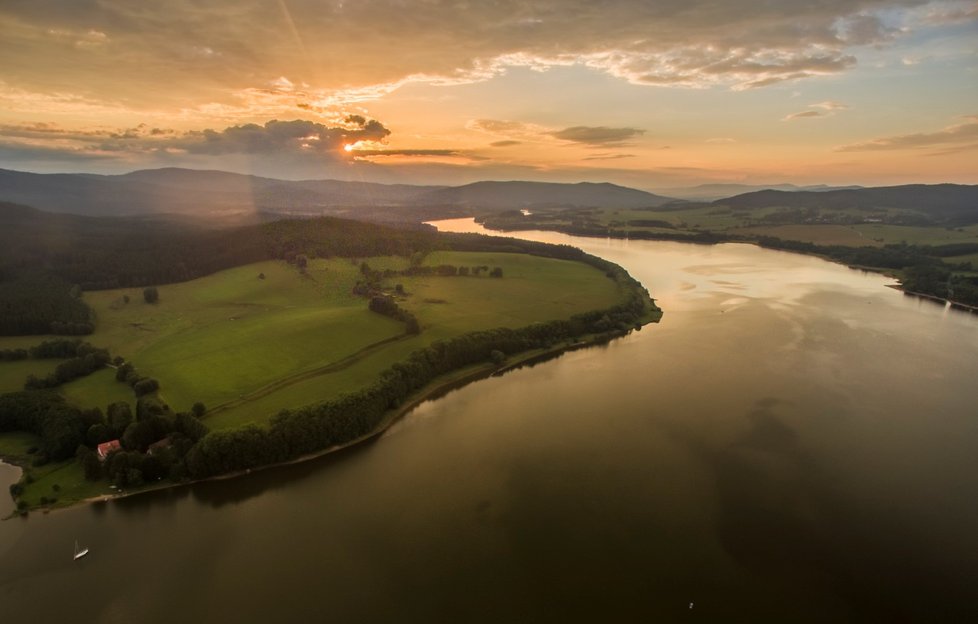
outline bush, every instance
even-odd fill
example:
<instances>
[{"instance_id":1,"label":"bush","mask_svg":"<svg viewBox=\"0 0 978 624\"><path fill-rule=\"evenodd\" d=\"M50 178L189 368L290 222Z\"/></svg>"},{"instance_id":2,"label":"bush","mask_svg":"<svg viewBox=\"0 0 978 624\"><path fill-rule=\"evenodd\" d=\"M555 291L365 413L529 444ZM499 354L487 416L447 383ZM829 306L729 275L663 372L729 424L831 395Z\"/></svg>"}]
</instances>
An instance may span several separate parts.
<instances>
[{"instance_id":1,"label":"bush","mask_svg":"<svg viewBox=\"0 0 978 624\"><path fill-rule=\"evenodd\" d=\"M158 381L152 378L145 378L140 380L133 385L133 390L138 398L156 391L160 388Z\"/></svg>"},{"instance_id":2,"label":"bush","mask_svg":"<svg viewBox=\"0 0 978 624\"><path fill-rule=\"evenodd\" d=\"M143 290L143 296L146 303L154 304L159 301L159 295L158 291L156 287L148 287Z\"/></svg>"}]
</instances>

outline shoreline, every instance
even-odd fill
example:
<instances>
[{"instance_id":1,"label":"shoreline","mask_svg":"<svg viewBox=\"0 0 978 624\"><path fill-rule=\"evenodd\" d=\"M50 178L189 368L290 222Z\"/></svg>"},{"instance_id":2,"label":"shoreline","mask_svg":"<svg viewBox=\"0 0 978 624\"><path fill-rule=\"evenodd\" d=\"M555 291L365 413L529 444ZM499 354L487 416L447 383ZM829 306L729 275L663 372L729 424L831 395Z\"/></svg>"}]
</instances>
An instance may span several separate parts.
<instances>
[{"instance_id":1,"label":"shoreline","mask_svg":"<svg viewBox=\"0 0 978 624\"><path fill-rule=\"evenodd\" d=\"M389 411L373 430L351 441L286 461L183 482L153 485L129 492L109 493L77 500L61 506L27 509L28 513L38 513L46 514L69 510L80 506L115 501L150 493L179 488L201 483L237 478L253 473L302 463L345 451L377 441L393 426L422 403L439 398L452 391L489 377L499 376L526 366L531 366L560 356L565 353L609 343L613 340L624 337L646 325L658 322L661 317L661 310L654 308L640 322L636 328L609 336L593 335L571 343L546 349L529 351L514 356L512 361L500 365L484 364L450 373L447 379L432 382L403 404ZM21 516L19 510L15 509L1 521ZM6 459L7 464L15 466L23 473L24 467Z\"/></svg>"},{"instance_id":2,"label":"shoreline","mask_svg":"<svg viewBox=\"0 0 978 624\"><path fill-rule=\"evenodd\" d=\"M877 273L899 281L888 268L847 264L822 253L791 249L782 249L774 247L765 247L756 241L748 240L727 240L709 241L693 239L687 240L667 236L660 238L639 236L634 238L625 233L613 230L602 234L595 233L591 234L576 232L572 233L559 228L550 229L543 227L504 229L495 229L488 227L483 223L476 222L488 231L505 234L513 232L535 231L552 232L585 238L647 241L676 242L697 245L715 245L731 243L736 244L748 244L774 251L781 251L819 258L855 270ZM935 295L906 290L901 283L884 285L910 296L914 296L945 304L958 310L978 314L978 307Z\"/></svg>"}]
</instances>

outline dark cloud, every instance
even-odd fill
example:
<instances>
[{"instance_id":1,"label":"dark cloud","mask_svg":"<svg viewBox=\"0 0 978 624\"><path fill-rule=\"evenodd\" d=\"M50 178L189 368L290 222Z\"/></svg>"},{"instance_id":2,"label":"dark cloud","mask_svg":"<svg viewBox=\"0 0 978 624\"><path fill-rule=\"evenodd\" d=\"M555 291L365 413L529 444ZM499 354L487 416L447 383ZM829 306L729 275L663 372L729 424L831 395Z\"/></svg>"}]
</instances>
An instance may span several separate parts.
<instances>
[{"instance_id":1,"label":"dark cloud","mask_svg":"<svg viewBox=\"0 0 978 624\"><path fill-rule=\"evenodd\" d=\"M575 126L548 133L549 135L559 139L591 146L606 146L625 145L628 141L644 134L644 130L632 128L613 128L601 126Z\"/></svg>"},{"instance_id":2,"label":"dark cloud","mask_svg":"<svg viewBox=\"0 0 978 624\"><path fill-rule=\"evenodd\" d=\"M464 154L458 150L446 149L376 149L364 150L356 149L351 152L356 156L463 156Z\"/></svg>"},{"instance_id":3,"label":"dark cloud","mask_svg":"<svg viewBox=\"0 0 978 624\"><path fill-rule=\"evenodd\" d=\"M381 141L390 135L390 131L376 120L368 120L358 115L350 115L346 120L350 127L330 127L323 124L306 120L281 121L273 120L262 125L250 124L229 127L223 130L207 130L191 132L174 142L174 146L196 154L272 154L286 152L334 152L345 145L361 141Z\"/></svg>"},{"instance_id":4,"label":"dark cloud","mask_svg":"<svg viewBox=\"0 0 978 624\"><path fill-rule=\"evenodd\" d=\"M974 149L978 146L978 115L965 117L965 122L947 127L940 131L931 133L918 133L879 138L864 142L841 146L835 150L842 152L871 151L881 151L911 149L943 148L942 154L947 154Z\"/></svg>"},{"instance_id":5,"label":"dark cloud","mask_svg":"<svg viewBox=\"0 0 978 624\"><path fill-rule=\"evenodd\" d=\"M636 156L633 154L601 154L603 155L598 155L587 157L581 160L587 161L610 160L617 160L621 159L632 158Z\"/></svg>"},{"instance_id":6,"label":"dark cloud","mask_svg":"<svg viewBox=\"0 0 978 624\"><path fill-rule=\"evenodd\" d=\"M0 135L8 145L18 144L24 147L57 140L57 144L51 143L53 153L70 153L74 159L84 154L96 155L110 153L127 154L177 152L195 155L293 155L299 157L342 158L343 146L361 141L381 142L391 134L381 122L350 114L340 126L330 126L307 120L280 121L272 120L264 124L247 124L218 129L184 132L152 127L142 124L132 128L80 130L68 129L49 123L16 124L0 125Z\"/></svg>"},{"instance_id":7,"label":"dark cloud","mask_svg":"<svg viewBox=\"0 0 978 624\"><path fill-rule=\"evenodd\" d=\"M469 122L466 126L472 129L499 134L503 134L522 133L528 130L527 125L521 122L507 120L485 119L477 119Z\"/></svg>"},{"instance_id":8,"label":"dark cloud","mask_svg":"<svg viewBox=\"0 0 978 624\"><path fill-rule=\"evenodd\" d=\"M822 111L814 110L807 110L787 115L783 120L788 121L799 119L814 118L822 117L826 115L826 113Z\"/></svg>"},{"instance_id":9,"label":"dark cloud","mask_svg":"<svg viewBox=\"0 0 978 624\"><path fill-rule=\"evenodd\" d=\"M488 144L492 147L506 147L518 145L522 145L522 141L514 140L501 140L499 141L495 141Z\"/></svg>"}]
</instances>

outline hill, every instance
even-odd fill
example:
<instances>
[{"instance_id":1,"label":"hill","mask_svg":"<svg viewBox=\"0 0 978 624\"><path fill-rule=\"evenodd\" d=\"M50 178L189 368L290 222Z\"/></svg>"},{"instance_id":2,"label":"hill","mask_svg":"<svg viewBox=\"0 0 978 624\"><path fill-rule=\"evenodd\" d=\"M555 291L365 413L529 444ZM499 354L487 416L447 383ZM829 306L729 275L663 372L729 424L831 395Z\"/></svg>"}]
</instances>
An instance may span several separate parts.
<instances>
[{"instance_id":1,"label":"hill","mask_svg":"<svg viewBox=\"0 0 978 624\"><path fill-rule=\"evenodd\" d=\"M165 168L112 176L81 174L36 174L0 169L0 200L29 205L45 211L93 216L112 216L169 213L216 217L239 215L258 215L264 212L318 215L340 208L359 205L378 207L405 203L438 187L379 184L330 180L288 181L216 171Z\"/></svg>"},{"instance_id":2,"label":"hill","mask_svg":"<svg viewBox=\"0 0 978 624\"><path fill-rule=\"evenodd\" d=\"M673 199L638 190L607 183L585 183L567 184L517 181L483 181L462 186L445 188L427 193L420 198L432 204L444 204L486 209L509 210L538 207L582 207L637 208L661 206Z\"/></svg>"},{"instance_id":3,"label":"hill","mask_svg":"<svg viewBox=\"0 0 978 624\"><path fill-rule=\"evenodd\" d=\"M50 212L97 216L174 214L245 223L266 220L284 215L301 216L336 216L370 221L399 222L472 215L475 210L510 210L543 205L572 207L601 206L618 208L659 206L670 199L641 191L609 184L553 184L529 182L483 182L457 187L423 186L325 180L289 181L217 171L164 168L111 176L84 174L37 174L0 169L0 200L27 205Z\"/></svg>"},{"instance_id":4,"label":"hill","mask_svg":"<svg viewBox=\"0 0 978 624\"><path fill-rule=\"evenodd\" d=\"M791 192L768 190L747 193L714 201L715 205L741 209L781 208L811 210L851 211L866 212L907 211L920 215L924 221L919 224L964 225L978 222L978 185L964 185L948 184L926 185L919 184L897 186L810 192Z\"/></svg>"},{"instance_id":5,"label":"hill","mask_svg":"<svg viewBox=\"0 0 978 624\"><path fill-rule=\"evenodd\" d=\"M800 186L786 183L782 184L751 185L745 184L709 183L695 186L661 189L662 192L669 196L692 201L712 201L736 195L764 190L825 192L826 191L864 188L859 186L832 186L823 184Z\"/></svg>"}]
</instances>

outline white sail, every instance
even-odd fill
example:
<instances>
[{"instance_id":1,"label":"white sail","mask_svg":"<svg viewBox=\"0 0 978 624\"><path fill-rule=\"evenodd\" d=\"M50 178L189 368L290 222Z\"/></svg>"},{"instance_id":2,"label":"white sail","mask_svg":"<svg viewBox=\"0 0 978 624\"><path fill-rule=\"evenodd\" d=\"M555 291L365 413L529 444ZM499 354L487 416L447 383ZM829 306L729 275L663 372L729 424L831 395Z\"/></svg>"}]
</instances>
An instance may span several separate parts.
<instances>
[{"instance_id":1,"label":"white sail","mask_svg":"<svg viewBox=\"0 0 978 624\"><path fill-rule=\"evenodd\" d=\"M75 542L75 549L73 559L77 560L85 556L89 553L89 549L85 548L79 551L77 539Z\"/></svg>"}]
</instances>

